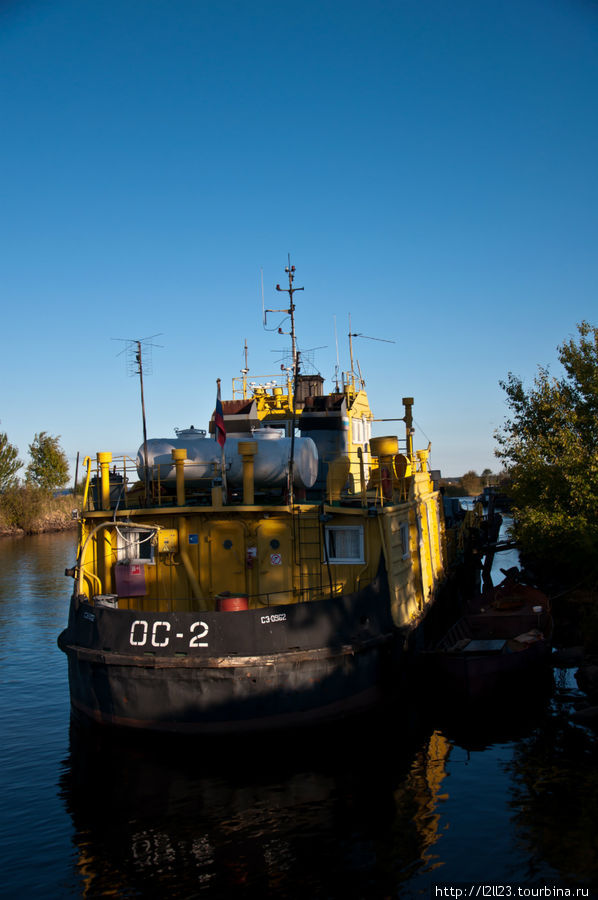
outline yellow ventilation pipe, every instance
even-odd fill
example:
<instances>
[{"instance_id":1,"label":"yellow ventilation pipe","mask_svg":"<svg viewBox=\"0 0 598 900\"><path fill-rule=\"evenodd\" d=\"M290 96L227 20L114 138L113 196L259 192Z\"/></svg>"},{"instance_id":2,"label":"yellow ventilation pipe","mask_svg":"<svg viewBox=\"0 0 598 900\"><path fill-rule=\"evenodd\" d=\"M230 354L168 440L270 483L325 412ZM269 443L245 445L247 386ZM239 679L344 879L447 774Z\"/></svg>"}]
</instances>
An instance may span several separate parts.
<instances>
[{"instance_id":1,"label":"yellow ventilation pipe","mask_svg":"<svg viewBox=\"0 0 598 900\"><path fill-rule=\"evenodd\" d=\"M176 474L176 481L177 503L178 506L184 506L186 501L185 495L184 472L184 467L187 456L187 450L184 448L173 448L171 451L172 458L175 464Z\"/></svg>"},{"instance_id":2,"label":"yellow ventilation pipe","mask_svg":"<svg viewBox=\"0 0 598 900\"><path fill-rule=\"evenodd\" d=\"M341 493L348 479L350 468L350 461L348 456L341 456L329 463L326 488L327 488L328 503L331 504L339 502L341 497Z\"/></svg>"},{"instance_id":3,"label":"yellow ventilation pipe","mask_svg":"<svg viewBox=\"0 0 598 900\"><path fill-rule=\"evenodd\" d=\"M370 449L373 456L378 459L377 482L380 488L382 500L392 500L393 488L394 458L398 453L398 438L394 436L373 437L370 442Z\"/></svg>"},{"instance_id":4,"label":"yellow ventilation pipe","mask_svg":"<svg viewBox=\"0 0 598 900\"><path fill-rule=\"evenodd\" d=\"M254 441L240 441L238 445L238 452L242 459L243 471L243 501L244 505L254 505L254 458L258 450L258 444Z\"/></svg>"},{"instance_id":5,"label":"yellow ventilation pipe","mask_svg":"<svg viewBox=\"0 0 598 900\"><path fill-rule=\"evenodd\" d=\"M428 448L425 450L418 450L416 453L420 466L420 471L424 472L428 470L428 466L427 464L429 452Z\"/></svg>"},{"instance_id":6,"label":"yellow ventilation pipe","mask_svg":"<svg viewBox=\"0 0 598 900\"><path fill-rule=\"evenodd\" d=\"M104 510L110 510L110 477L109 468L112 461L112 456L111 452L99 452L97 455L97 464L101 480L101 508Z\"/></svg>"}]
</instances>

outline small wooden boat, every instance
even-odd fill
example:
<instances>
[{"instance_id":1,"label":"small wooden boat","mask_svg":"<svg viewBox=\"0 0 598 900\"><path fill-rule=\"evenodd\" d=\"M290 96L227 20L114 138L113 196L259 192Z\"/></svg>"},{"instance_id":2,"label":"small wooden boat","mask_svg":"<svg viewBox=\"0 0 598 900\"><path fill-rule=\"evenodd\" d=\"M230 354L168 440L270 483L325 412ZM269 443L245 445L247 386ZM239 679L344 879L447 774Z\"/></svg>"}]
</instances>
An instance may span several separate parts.
<instances>
[{"instance_id":1,"label":"small wooden boat","mask_svg":"<svg viewBox=\"0 0 598 900\"><path fill-rule=\"evenodd\" d=\"M478 700L498 691L516 689L540 670L550 657L553 625L549 600L543 592L518 580L518 569L503 571L506 576L501 584L482 595L476 609L464 615L453 625L427 657L432 659L435 674L439 676L444 689L471 700Z\"/></svg>"}]
</instances>

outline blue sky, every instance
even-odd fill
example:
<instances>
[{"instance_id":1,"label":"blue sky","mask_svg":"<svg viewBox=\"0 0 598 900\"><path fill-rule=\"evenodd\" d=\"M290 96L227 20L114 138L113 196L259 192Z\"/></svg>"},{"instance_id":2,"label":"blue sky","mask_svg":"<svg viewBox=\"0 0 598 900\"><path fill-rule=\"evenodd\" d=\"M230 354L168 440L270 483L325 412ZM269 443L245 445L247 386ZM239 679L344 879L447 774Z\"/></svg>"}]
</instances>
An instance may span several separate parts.
<instances>
[{"instance_id":1,"label":"blue sky","mask_svg":"<svg viewBox=\"0 0 598 900\"><path fill-rule=\"evenodd\" d=\"M348 313L353 331L397 342L354 341L376 416L401 416L400 397L413 394L418 447L432 441L432 463L446 475L497 467L492 433L507 414L499 381L511 370L529 382L540 363L556 366L556 349L583 318L598 325L598 5L590 0L364 0L286 2L211 0L6 0L0 6L0 287L2 301L0 426L27 460L27 446L42 429L59 436L69 458L106 449L134 454L142 439L138 382L128 375L119 339L160 334L145 387L149 436L170 437L175 426L205 427L214 405L216 377L223 380L223 397L243 364L243 342L247 337L252 375L276 372L284 340L261 329L261 269L267 306L282 306L273 286L283 281L288 252L297 268L297 329L301 348L319 347L314 362L330 384L336 361L334 325L336 317L342 368L348 368Z\"/></svg>"}]
</instances>

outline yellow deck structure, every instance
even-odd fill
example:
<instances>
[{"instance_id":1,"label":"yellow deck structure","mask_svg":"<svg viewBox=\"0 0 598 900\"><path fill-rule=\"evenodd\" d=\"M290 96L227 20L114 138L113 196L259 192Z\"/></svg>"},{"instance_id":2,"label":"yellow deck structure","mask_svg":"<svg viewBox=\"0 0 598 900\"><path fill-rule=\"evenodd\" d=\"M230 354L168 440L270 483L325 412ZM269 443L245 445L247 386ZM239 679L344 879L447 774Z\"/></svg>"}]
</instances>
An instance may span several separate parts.
<instances>
[{"instance_id":1,"label":"yellow deck structure","mask_svg":"<svg viewBox=\"0 0 598 900\"><path fill-rule=\"evenodd\" d=\"M365 390L349 388L334 397L346 422L347 452L327 461L326 493L317 503L304 496L258 497L251 479L252 457L244 461L244 496L237 496L232 503L223 504L221 487L212 485L197 493L185 488L186 453L173 450L174 463L180 473L176 493L160 483L159 475L151 480L152 496L146 506L141 484L125 491L114 509L114 483L125 485L133 470L133 462L98 453L94 481L95 495L89 489L91 469L88 465L86 502L97 508L87 510L80 522L79 592L88 596L114 594L116 567L135 566L143 569L146 589L142 596L119 596L120 607L150 611L199 610L214 609L216 598L225 592L248 595L250 609L294 603L358 591L374 579L383 556L391 594L393 620L400 629L419 621L444 575L446 555L442 508L429 471L427 450L413 452L411 445L411 397L404 401L407 436L403 453L399 453L397 437L370 438L372 415ZM267 391L259 387L253 393L259 421L288 429L300 423L307 405L294 410L292 393L277 385Z\"/></svg>"}]
</instances>

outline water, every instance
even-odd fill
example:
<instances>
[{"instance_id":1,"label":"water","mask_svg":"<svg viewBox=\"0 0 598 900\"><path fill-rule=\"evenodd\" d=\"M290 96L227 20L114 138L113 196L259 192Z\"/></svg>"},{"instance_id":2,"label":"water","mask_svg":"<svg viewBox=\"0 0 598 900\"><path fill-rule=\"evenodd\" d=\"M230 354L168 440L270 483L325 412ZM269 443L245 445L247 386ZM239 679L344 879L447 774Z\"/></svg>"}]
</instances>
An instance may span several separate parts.
<instances>
[{"instance_id":1,"label":"water","mask_svg":"<svg viewBox=\"0 0 598 900\"><path fill-rule=\"evenodd\" d=\"M70 727L66 660L55 644L66 619L70 581L61 574L73 560L73 535L0 540L0 721L2 740L0 829L1 897L226 897L357 898L430 897L432 885L442 882L515 881L527 886L594 887L598 884L598 777L595 736L569 721L568 712L577 694L572 674L560 669L545 691L520 697L518 705L491 709L484 718L450 709L434 708L427 697L391 710L385 720L289 740L172 741L91 736ZM504 553L498 565L511 566Z\"/></svg>"}]
</instances>

